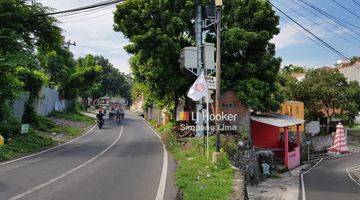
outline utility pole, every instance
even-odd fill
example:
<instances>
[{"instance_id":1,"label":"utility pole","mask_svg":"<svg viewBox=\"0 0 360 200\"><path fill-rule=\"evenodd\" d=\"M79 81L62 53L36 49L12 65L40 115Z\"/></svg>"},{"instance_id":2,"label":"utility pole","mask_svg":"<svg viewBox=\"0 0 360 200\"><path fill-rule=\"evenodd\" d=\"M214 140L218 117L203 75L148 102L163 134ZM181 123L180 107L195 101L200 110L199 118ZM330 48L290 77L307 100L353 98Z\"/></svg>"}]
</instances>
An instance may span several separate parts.
<instances>
[{"instance_id":1,"label":"utility pole","mask_svg":"<svg viewBox=\"0 0 360 200\"><path fill-rule=\"evenodd\" d=\"M70 39L65 43L65 47L68 51L71 45L72 46L76 46L75 40L72 44Z\"/></svg>"},{"instance_id":2,"label":"utility pole","mask_svg":"<svg viewBox=\"0 0 360 200\"><path fill-rule=\"evenodd\" d=\"M198 76L203 72L202 51L202 7L200 3L201 1L198 0L196 3L197 3L195 13L195 31L196 37L197 57L197 74ZM203 117L201 112L203 108L203 98L196 103L197 124L196 122L197 127L201 127L205 126L204 125ZM196 136L199 137L204 135L203 130L201 130L201 128L199 128L198 130L197 128Z\"/></svg>"},{"instance_id":3,"label":"utility pole","mask_svg":"<svg viewBox=\"0 0 360 200\"><path fill-rule=\"evenodd\" d=\"M219 99L220 101L220 95L221 67L221 18L222 0L215 0L216 10L216 88L215 105L216 115L217 115L221 114L220 109L220 104ZM216 151L220 153L220 138L219 125L219 121L215 120L216 141Z\"/></svg>"}]
</instances>

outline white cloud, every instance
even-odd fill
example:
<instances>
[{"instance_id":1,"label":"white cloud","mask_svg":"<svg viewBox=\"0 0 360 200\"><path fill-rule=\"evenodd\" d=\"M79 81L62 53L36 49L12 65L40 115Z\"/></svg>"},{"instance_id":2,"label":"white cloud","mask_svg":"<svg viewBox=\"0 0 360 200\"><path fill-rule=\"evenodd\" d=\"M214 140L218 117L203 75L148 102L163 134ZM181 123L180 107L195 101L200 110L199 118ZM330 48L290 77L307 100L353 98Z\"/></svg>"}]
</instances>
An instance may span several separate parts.
<instances>
[{"instance_id":1,"label":"white cloud","mask_svg":"<svg viewBox=\"0 0 360 200\"><path fill-rule=\"evenodd\" d=\"M277 49L281 49L291 45L303 43L305 41L300 39L302 37L298 34L301 34L301 30L300 30L290 23L288 23L282 26L279 34L273 38L271 42L273 42L276 46Z\"/></svg>"},{"instance_id":2,"label":"white cloud","mask_svg":"<svg viewBox=\"0 0 360 200\"><path fill-rule=\"evenodd\" d=\"M312 38L316 40L311 34L307 32L302 28L293 22L288 21L286 22L281 22L280 25L280 29L281 29L279 34L273 38L272 42L275 43L277 50L287 47L291 45L296 45L310 43L314 43L310 38ZM298 18L297 21L304 27L310 31L317 36L324 39L325 38L329 36L329 34L327 30L331 30L329 24L326 24L322 23L321 19L315 19L317 18L311 19L314 21L312 22L305 18ZM320 23L320 26L316 25Z\"/></svg>"},{"instance_id":3,"label":"white cloud","mask_svg":"<svg viewBox=\"0 0 360 200\"><path fill-rule=\"evenodd\" d=\"M57 18L63 23L59 25L64 30L64 34L67 40L75 41L77 46L70 48L74 54L76 58L87 54L102 55L122 71L128 73L130 72L128 60L131 56L122 48L130 42L120 33L113 31L113 13L115 10L115 4L114 6L94 12L72 16ZM54 8L58 11L84 6L95 3L95 0L90 1L88 0L42 0L41 2L46 6Z\"/></svg>"}]
</instances>

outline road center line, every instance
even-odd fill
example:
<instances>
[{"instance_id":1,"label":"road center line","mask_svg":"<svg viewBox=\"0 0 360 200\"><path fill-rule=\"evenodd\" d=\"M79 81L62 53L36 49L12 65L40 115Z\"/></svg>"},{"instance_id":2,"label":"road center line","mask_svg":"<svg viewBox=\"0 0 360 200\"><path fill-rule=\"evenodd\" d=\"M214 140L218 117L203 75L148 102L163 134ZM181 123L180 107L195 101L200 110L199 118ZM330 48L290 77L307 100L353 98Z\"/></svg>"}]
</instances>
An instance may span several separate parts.
<instances>
[{"instance_id":1,"label":"road center line","mask_svg":"<svg viewBox=\"0 0 360 200\"><path fill-rule=\"evenodd\" d=\"M167 175L168 165L168 155L165 144L164 144L160 135L146 122L144 118L141 118L146 126L150 128L155 135L160 139L163 149L163 164L161 176L158 188L157 194L155 200L163 200L165 192Z\"/></svg>"},{"instance_id":2,"label":"road center line","mask_svg":"<svg viewBox=\"0 0 360 200\"><path fill-rule=\"evenodd\" d=\"M17 200L22 198L38 190L51 184L52 183L57 181L69 175L83 167L89 164L98 158L106 152L115 145L120 138L123 132L123 126L121 126L121 130L118 136L114 142L109 146L94 157L82 164L66 172L59 176L52 179L29 190L25 192L15 196L9 199L10 200Z\"/></svg>"},{"instance_id":3,"label":"road center line","mask_svg":"<svg viewBox=\"0 0 360 200\"><path fill-rule=\"evenodd\" d=\"M305 188L304 179L303 175L307 174L309 172L321 162L324 158L321 158L316 164L309 169L303 173L300 174L301 181L302 195L302 200L306 200Z\"/></svg>"},{"instance_id":4,"label":"road center line","mask_svg":"<svg viewBox=\"0 0 360 200\"><path fill-rule=\"evenodd\" d=\"M95 129L96 125L93 126L93 127L84 134L78 137L67 142L57 146L51 147L53 148L46 149L37 153L36 153L26 156L11 160L6 162L0 163L0 166L6 165L11 163L15 162L29 158L45 153L59 148L71 143L87 135L93 130Z\"/></svg>"}]
</instances>

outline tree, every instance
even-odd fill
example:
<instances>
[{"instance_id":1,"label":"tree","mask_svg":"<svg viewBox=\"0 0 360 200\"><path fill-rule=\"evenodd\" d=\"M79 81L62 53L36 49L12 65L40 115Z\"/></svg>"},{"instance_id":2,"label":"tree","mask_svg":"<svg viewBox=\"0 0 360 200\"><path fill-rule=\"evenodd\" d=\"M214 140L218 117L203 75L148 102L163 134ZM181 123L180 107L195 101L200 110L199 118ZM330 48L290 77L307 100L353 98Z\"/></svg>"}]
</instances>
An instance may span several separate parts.
<instances>
[{"instance_id":1,"label":"tree","mask_svg":"<svg viewBox=\"0 0 360 200\"><path fill-rule=\"evenodd\" d=\"M229 0L224 2L222 21L222 39L223 43L222 48L222 79L223 89L228 90L235 90L239 98L252 109L258 111L278 110L279 104L283 101L283 96L280 91L277 81L281 60L280 58L275 58L275 45L270 42L274 35L279 33L277 26L279 23L279 18L275 13L271 6L267 1L261 0Z\"/></svg>"},{"instance_id":2,"label":"tree","mask_svg":"<svg viewBox=\"0 0 360 200\"><path fill-rule=\"evenodd\" d=\"M193 34L193 28L191 22L194 5L192 1L184 0L174 0L166 1L156 0L152 1L134 0L129 0L117 6L114 18L115 23L114 30L120 31L131 41L130 45L126 46L126 51L134 55L131 59L131 68L134 78L134 82L145 83L151 92L151 95L157 103L172 109L174 116L176 111L176 107L179 97L185 94L191 83L189 80L189 74L179 68L179 59L180 51L183 47L188 46L194 41L191 37Z\"/></svg>"},{"instance_id":3,"label":"tree","mask_svg":"<svg viewBox=\"0 0 360 200\"><path fill-rule=\"evenodd\" d=\"M135 82L145 83L149 88L155 100L166 105L177 105L178 98L184 95L195 78L179 68L179 55L181 48L195 44L193 23L191 24L195 8L193 1L185 0L156 1L130 0L117 6L114 18L115 23L114 30L122 32L132 43L126 47L126 51L134 55L131 59L131 67ZM230 0L224 2L222 21L223 21L222 36L223 45L222 52L223 62L222 85L224 90L232 90L236 91L241 100L254 110L264 111L277 109L284 96L279 92L279 86L276 82L281 60L274 57L275 51L275 46L269 42L275 34L279 33L278 25L279 19L268 2L261 0ZM207 36L207 41L214 42L215 38L212 36L215 30L211 30ZM203 4L213 2L203 0Z\"/></svg>"},{"instance_id":4,"label":"tree","mask_svg":"<svg viewBox=\"0 0 360 200\"><path fill-rule=\"evenodd\" d=\"M37 57L39 58L41 65L46 74L49 76L49 81L51 85L55 85L60 87L60 91L64 85L69 81L69 77L74 71L76 62L75 61L71 52L66 49L62 47L60 47L55 50L50 51L46 52L42 52L38 53Z\"/></svg>"},{"instance_id":5,"label":"tree","mask_svg":"<svg viewBox=\"0 0 360 200\"><path fill-rule=\"evenodd\" d=\"M341 117L345 121L351 122L359 112L359 106L360 88L358 82L352 82L348 83L344 75L335 69L316 69L308 71L304 79L298 83L294 89L294 96L296 100L303 101L305 106L307 120L313 120L320 116L326 116L331 121L334 116Z\"/></svg>"},{"instance_id":6,"label":"tree","mask_svg":"<svg viewBox=\"0 0 360 200\"><path fill-rule=\"evenodd\" d=\"M102 66L101 85L98 89L99 89L99 95L102 96L107 96L105 95L114 96L120 96L125 98L129 98L130 97L130 93L131 77L121 72L117 69L110 63L108 59L106 59L102 56L95 56L94 58L97 65Z\"/></svg>"},{"instance_id":7,"label":"tree","mask_svg":"<svg viewBox=\"0 0 360 200\"><path fill-rule=\"evenodd\" d=\"M0 64L0 85L0 121L10 118L10 113L7 108L8 106L6 102L14 100L19 92L20 92L27 88L22 86L27 85L29 80L19 75L19 67L27 68L32 70L39 69L39 66L34 55L35 49L49 50L58 45L62 44L63 38L61 34L61 30L57 25L57 20L54 18L43 14L48 12L48 8L42 6L41 4L34 1L24 0L1 0L0 3ZM36 74L28 74L27 78L35 78ZM34 95L36 91L29 91Z\"/></svg>"},{"instance_id":8,"label":"tree","mask_svg":"<svg viewBox=\"0 0 360 200\"><path fill-rule=\"evenodd\" d=\"M42 4L34 1L26 0L2 0L0 3L0 11L1 15L0 22L0 55L5 56L10 53L27 52L33 52L35 46L44 49L51 49L55 46L63 41L63 38L61 34L61 30L57 25L58 21L54 18L44 14L49 12L49 8L42 6Z\"/></svg>"},{"instance_id":9,"label":"tree","mask_svg":"<svg viewBox=\"0 0 360 200\"><path fill-rule=\"evenodd\" d=\"M65 85L64 90L64 95L66 99L72 99L78 96L83 97L81 98L86 99L89 97L94 97L94 96L98 97L97 94L98 94L96 90L99 88L100 79L102 71L102 67L96 64L94 57L92 55L88 55L83 58L79 58L75 68L75 72L71 76L69 82Z\"/></svg>"}]
</instances>

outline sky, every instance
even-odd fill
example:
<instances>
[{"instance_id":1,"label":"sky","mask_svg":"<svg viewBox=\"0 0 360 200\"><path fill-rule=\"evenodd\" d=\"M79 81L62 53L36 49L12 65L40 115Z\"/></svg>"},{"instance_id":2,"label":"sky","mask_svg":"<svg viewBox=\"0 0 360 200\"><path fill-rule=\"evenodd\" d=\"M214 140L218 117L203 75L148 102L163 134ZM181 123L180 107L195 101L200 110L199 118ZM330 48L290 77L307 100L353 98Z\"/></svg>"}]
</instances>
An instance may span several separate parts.
<instances>
[{"instance_id":1,"label":"sky","mask_svg":"<svg viewBox=\"0 0 360 200\"><path fill-rule=\"evenodd\" d=\"M358 11L360 8L360 0L304 0L319 7L325 11L352 24L354 27L347 29L336 24L332 21L303 4L298 0L271 0L272 3L313 33L328 43L334 48L347 56L351 56L360 55L360 14ZM85 56L87 54L102 55L108 59L121 71L126 73L130 73L129 65L128 61L131 56L122 48L130 42L121 33L113 31L113 11L115 11L115 5L100 11L84 15L71 16L58 18L61 22L60 27L63 29L66 40L76 41L76 46L70 47L76 58ZM311 35L302 29L278 11L276 12L280 17L280 33L272 39L276 46L276 56L281 57L283 61L282 66L290 64L298 65L309 68L313 68L333 65L337 61L343 58L328 51L315 42L310 39ZM46 6L51 7L58 11L84 6L102 1L104 0L39 0ZM354 13L354 15L337 5L334 1L338 2ZM315 15L311 12L315 12L318 16Z\"/></svg>"}]
</instances>

